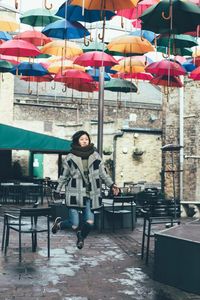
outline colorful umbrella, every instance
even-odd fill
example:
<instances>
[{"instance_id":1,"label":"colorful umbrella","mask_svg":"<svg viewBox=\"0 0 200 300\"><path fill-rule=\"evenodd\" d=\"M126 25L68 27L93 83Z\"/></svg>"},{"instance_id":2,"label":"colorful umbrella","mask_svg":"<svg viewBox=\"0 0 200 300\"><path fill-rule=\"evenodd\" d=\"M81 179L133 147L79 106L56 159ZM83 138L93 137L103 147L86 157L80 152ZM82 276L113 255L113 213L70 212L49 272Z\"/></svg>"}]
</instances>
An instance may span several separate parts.
<instances>
[{"instance_id":1,"label":"colorful umbrella","mask_svg":"<svg viewBox=\"0 0 200 300\"><path fill-rule=\"evenodd\" d=\"M118 72L129 73L135 73L144 72L146 64L146 58L143 56L131 56L133 57L124 58L119 61L118 65L113 66L112 69Z\"/></svg>"},{"instance_id":2,"label":"colorful umbrella","mask_svg":"<svg viewBox=\"0 0 200 300\"><path fill-rule=\"evenodd\" d=\"M185 69L182 66L182 65L174 61L168 60L162 60L162 61L149 64L145 69L145 71L150 73L152 74L159 75L176 76L181 75L185 75L186 73Z\"/></svg>"},{"instance_id":3,"label":"colorful umbrella","mask_svg":"<svg viewBox=\"0 0 200 300\"><path fill-rule=\"evenodd\" d=\"M191 72L196 69L196 66L191 62L184 62L182 65L187 72Z\"/></svg>"},{"instance_id":4,"label":"colorful umbrella","mask_svg":"<svg viewBox=\"0 0 200 300\"><path fill-rule=\"evenodd\" d=\"M20 18L21 23L27 24L34 27L40 26L38 27L43 27L50 23L51 23L59 19L60 18L56 16L49 10L41 8L36 8L38 9L34 9L26 11Z\"/></svg>"},{"instance_id":5,"label":"colorful umbrella","mask_svg":"<svg viewBox=\"0 0 200 300\"><path fill-rule=\"evenodd\" d=\"M48 70L43 67L40 63L35 63L23 62L18 65L13 67L13 68L10 72L15 75L33 76L43 76L47 74L49 74Z\"/></svg>"},{"instance_id":6,"label":"colorful umbrella","mask_svg":"<svg viewBox=\"0 0 200 300\"><path fill-rule=\"evenodd\" d=\"M117 78L115 79L111 79L111 80L106 82L104 88L106 90L108 90L114 92L122 92L124 93L137 92L137 87L131 82L123 79Z\"/></svg>"},{"instance_id":7,"label":"colorful umbrella","mask_svg":"<svg viewBox=\"0 0 200 300\"><path fill-rule=\"evenodd\" d=\"M156 48L158 52L160 52L164 53L163 57L169 57L170 55L174 55L178 56L176 55L185 56L191 56L192 54L192 50L188 48L176 48L172 47L170 48L159 46L156 47Z\"/></svg>"},{"instance_id":8,"label":"colorful umbrella","mask_svg":"<svg viewBox=\"0 0 200 300\"><path fill-rule=\"evenodd\" d=\"M155 39L156 35L154 32L146 30L144 30L138 29L140 30L135 30L130 33L130 36L138 36L142 38L144 38L150 42L151 44L154 39Z\"/></svg>"},{"instance_id":9,"label":"colorful umbrella","mask_svg":"<svg viewBox=\"0 0 200 300\"><path fill-rule=\"evenodd\" d=\"M35 30L28 30L26 31L25 31L16 35L15 35L13 39L16 40L20 39L28 42L31 43L36 46L42 46L52 41L53 40L40 32Z\"/></svg>"},{"instance_id":10,"label":"colorful umbrella","mask_svg":"<svg viewBox=\"0 0 200 300\"><path fill-rule=\"evenodd\" d=\"M112 77L115 78L131 79L144 80L148 81L152 79L153 77L153 75L149 73L145 72L141 72L139 73L121 73L113 74Z\"/></svg>"},{"instance_id":11,"label":"colorful umbrella","mask_svg":"<svg viewBox=\"0 0 200 300\"><path fill-rule=\"evenodd\" d=\"M200 66L198 67L190 73L189 78L193 79L194 80L200 80Z\"/></svg>"},{"instance_id":12,"label":"colorful umbrella","mask_svg":"<svg viewBox=\"0 0 200 300\"><path fill-rule=\"evenodd\" d=\"M87 73L92 77L94 81L99 81L99 75L100 77L99 70L100 69L92 68L88 70L87 69ZM104 81L108 81L110 80L110 76L105 72L104 73Z\"/></svg>"},{"instance_id":13,"label":"colorful umbrella","mask_svg":"<svg viewBox=\"0 0 200 300\"><path fill-rule=\"evenodd\" d=\"M77 90L83 92L91 92L98 91L98 84L94 82L75 82L71 83L66 83L65 86L69 88Z\"/></svg>"},{"instance_id":14,"label":"colorful umbrella","mask_svg":"<svg viewBox=\"0 0 200 300\"><path fill-rule=\"evenodd\" d=\"M0 25L0 30L3 31L14 32L20 28L20 24L16 22L17 21L12 18L7 17L9 16L5 16L1 14Z\"/></svg>"},{"instance_id":15,"label":"colorful umbrella","mask_svg":"<svg viewBox=\"0 0 200 300\"><path fill-rule=\"evenodd\" d=\"M169 76L163 75L161 76L155 77L152 79L150 81L151 84L156 85L168 87L183 87L183 85L181 81L178 77L173 76Z\"/></svg>"},{"instance_id":16,"label":"colorful umbrella","mask_svg":"<svg viewBox=\"0 0 200 300\"><path fill-rule=\"evenodd\" d=\"M152 6L143 12L143 14L138 18L142 20L142 29L150 30L156 33L168 33L181 34L190 31L196 30L196 29L200 22L200 7L188 1L176 0L163 0L158 3Z\"/></svg>"},{"instance_id":17,"label":"colorful umbrella","mask_svg":"<svg viewBox=\"0 0 200 300\"><path fill-rule=\"evenodd\" d=\"M137 19L146 9L155 4L159 2L161 0L141 0L143 1L139 1L136 8L132 8L119 10L117 11L117 15L133 20L133 19Z\"/></svg>"},{"instance_id":18,"label":"colorful umbrella","mask_svg":"<svg viewBox=\"0 0 200 300\"><path fill-rule=\"evenodd\" d=\"M17 57L5 55L1 55L0 53L0 60L4 60L9 62L14 65L19 64L20 63Z\"/></svg>"},{"instance_id":19,"label":"colorful umbrella","mask_svg":"<svg viewBox=\"0 0 200 300\"><path fill-rule=\"evenodd\" d=\"M114 0L83 0L85 1L79 0L71 0L70 4L73 5L83 6L85 8L91 10L106 10L113 11L123 9L136 7L136 6L139 1L140 0L123 0L125 1L118 0L112 1Z\"/></svg>"},{"instance_id":20,"label":"colorful umbrella","mask_svg":"<svg viewBox=\"0 0 200 300\"><path fill-rule=\"evenodd\" d=\"M179 48L190 48L198 45L198 41L193 37L189 35L183 34L176 35L176 34L171 36L161 34L163 35L159 35L156 39L156 42L157 46L161 46L170 48L174 49Z\"/></svg>"},{"instance_id":21,"label":"colorful umbrella","mask_svg":"<svg viewBox=\"0 0 200 300\"><path fill-rule=\"evenodd\" d=\"M6 32L4 31L0 31L0 40L2 40L7 41L12 39L12 36Z\"/></svg>"},{"instance_id":22,"label":"colorful umbrella","mask_svg":"<svg viewBox=\"0 0 200 300\"><path fill-rule=\"evenodd\" d=\"M55 81L66 83L83 82L92 82L93 80L93 78L88 74L82 71L76 69L72 69L70 70L66 70L61 73L61 72L55 75L54 80Z\"/></svg>"},{"instance_id":23,"label":"colorful umbrella","mask_svg":"<svg viewBox=\"0 0 200 300\"><path fill-rule=\"evenodd\" d=\"M41 52L32 44L28 42L21 40L11 40L5 42L1 45L0 46L0 54L20 57L34 57L40 54Z\"/></svg>"},{"instance_id":24,"label":"colorful umbrella","mask_svg":"<svg viewBox=\"0 0 200 300\"><path fill-rule=\"evenodd\" d=\"M143 54L150 51L154 51L154 47L152 45L149 41L145 39L141 39L141 38L137 36L133 36L127 35L129 36L121 36L114 39L107 45L108 50L110 51L114 51L124 55L127 54Z\"/></svg>"},{"instance_id":25,"label":"colorful umbrella","mask_svg":"<svg viewBox=\"0 0 200 300\"><path fill-rule=\"evenodd\" d=\"M99 10L92 10L84 9L84 13L82 13L82 9L80 6L72 5L67 5L67 1L65 1L59 8L57 12L56 11L56 15L60 17L65 18L70 22L75 21L89 22L90 23L106 19L106 20L110 20L114 15L115 17L115 13L110 11L104 11L103 13Z\"/></svg>"},{"instance_id":26,"label":"colorful umbrella","mask_svg":"<svg viewBox=\"0 0 200 300\"><path fill-rule=\"evenodd\" d=\"M82 24L75 21L74 22L70 22L65 19L61 19L63 20L59 20L47 25L42 31L46 36L54 38L63 39L77 39L82 38L85 36L87 36L91 34L89 32Z\"/></svg>"},{"instance_id":27,"label":"colorful umbrella","mask_svg":"<svg viewBox=\"0 0 200 300\"><path fill-rule=\"evenodd\" d=\"M87 45L83 45L82 50L84 51L82 52L97 51L106 51L107 49L107 47L105 43L94 41L95 42L90 42L89 45L85 46Z\"/></svg>"},{"instance_id":28,"label":"colorful umbrella","mask_svg":"<svg viewBox=\"0 0 200 300\"><path fill-rule=\"evenodd\" d=\"M10 72L10 71L13 67L12 63L9 62L4 60L0 60L0 72L3 73Z\"/></svg>"},{"instance_id":29,"label":"colorful umbrella","mask_svg":"<svg viewBox=\"0 0 200 300\"><path fill-rule=\"evenodd\" d=\"M47 68L50 73L56 74L61 71L69 69L78 69L84 71L85 71L85 68L82 66L75 64L70 60L65 59L63 60L64 59L60 59L56 61L55 62L50 64Z\"/></svg>"},{"instance_id":30,"label":"colorful umbrella","mask_svg":"<svg viewBox=\"0 0 200 300\"><path fill-rule=\"evenodd\" d=\"M36 83L43 82L51 82L53 80L53 76L49 74L41 76L22 76L21 75L20 80L22 80L30 82L38 82Z\"/></svg>"},{"instance_id":31,"label":"colorful umbrella","mask_svg":"<svg viewBox=\"0 0 200 300\"><path fill-rule=\"evenodd\" d=\"M64 40L58 40L48 43L45 45L40 49L41 53L46 54L52 55L69 58L77 56L83 53L82 49L76 44L72 42Z\"/></svg>"},{"instance_id":32,"label":"colorful umbrella","mask_svg":"<svg viewBox=\"0 0 200 300\"><path fill-rule=\"evenodd\" d=\"M77 64L84 66L92 66L96 68L98 67L105 66L112 66L118 63L112 56L103 52L97 51L90 51L92 52L88 52L84 53L78 57L74 60L74 63Z\"/></svg>"}]
</instances>

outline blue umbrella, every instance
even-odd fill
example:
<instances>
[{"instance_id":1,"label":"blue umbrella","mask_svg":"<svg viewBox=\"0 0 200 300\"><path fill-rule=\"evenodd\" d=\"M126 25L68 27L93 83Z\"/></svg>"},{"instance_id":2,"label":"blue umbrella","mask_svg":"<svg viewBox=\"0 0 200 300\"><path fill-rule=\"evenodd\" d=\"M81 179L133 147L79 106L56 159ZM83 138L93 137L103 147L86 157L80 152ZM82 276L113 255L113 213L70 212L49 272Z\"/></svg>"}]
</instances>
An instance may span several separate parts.
<instances>
[{"instance_id":1,"label":"blue umbrella","mask_svg":"<svg viewBox=\"0 0 200 300\"><path fill-rule=\"evenodd\" d=\"M187 72L192 72L193 70L197 68L192 62L184 62L182 65L185 69Z\"/></svg>"},{"instance_id":2,"label":"blue umbrella","mask_svg":"<svg viewBox=\"0 0 200 300\"><path fill-rule=\"evenodd\" d=\"M148 30L142 30L138 29L140 30L136 30L130 33L131 36L140 36L146 39L151 43L155 38L158 34L157 35L153 32Z\"/></svg>"},{"instance_id":3,"label":"blue umbrella","mask_svg":"<svg viewBox=\"0 0 200 300\"><path fill-rule=\"evenodd\" d=\"M35 63L23 62L18 65L14 66L9 72L15 75L33 76L42 76L48 74L49 74L48 70L41 65L40 63Z\"/></svg>"},{"instance_id":4,"label":"blue umbrella","mask_svg":"<svg viewBox=\"0 0 200 300\"><path fill-rule=\"evenodd\" d=\"M95 81L99 81L99 69L95 68L90 68L92 69L87 70L87 72L94 80ZM108 81L110 80L110 76L105 72L104 73L104 81Z\"/></svg>"},{"instance_id":5,"label":"blue umbrella","mask_svg":"<svg viewBox=\"0 0 200 300\"><path fill-rule=\"evenodd\" d=\"M4 31L0 31L0 40L2 40L7 41L12 39L12 36L6 32Z\"/></svg>"},{"instance_id":6,"label":"blue umbrella","mask_svg":"<svg viewBox=\"0 0 200 300\"><path fill-rule=\"evenodd\" d=\"M81 6L71 5L66 5L67 1L65 1L59 8L56 14L56 15L60 17L65 18L69 21L77 21L88 22L90 23L106 19L106 20L110 20L112 17L116 15L116 14L111 11L91 10L84 9L84 14L82 14L82 8Z\"/></svg>"},{"instance_id":7,"label":"blue umbrella","mask_svg":"<svg viewBox=\"0 0 200 300\"><path fill-rule=\"evenodd\" d=\"M42 31L42 33L49 37L61 39L77 39L82 38L86 36L90 35L89 31L81 24L75 21L74 22L70 22L64 19L63 20L59 20L57 21L47 25Z\"/></svg>"}]
</instances>

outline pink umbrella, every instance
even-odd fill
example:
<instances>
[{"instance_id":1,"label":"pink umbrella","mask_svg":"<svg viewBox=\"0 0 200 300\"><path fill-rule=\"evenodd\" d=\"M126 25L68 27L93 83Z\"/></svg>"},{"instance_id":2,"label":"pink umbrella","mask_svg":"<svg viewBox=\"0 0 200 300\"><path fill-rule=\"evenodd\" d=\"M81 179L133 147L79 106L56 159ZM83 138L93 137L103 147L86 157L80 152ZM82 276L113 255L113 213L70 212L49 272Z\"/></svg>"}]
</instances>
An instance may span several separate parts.
<instances>
[{"instance_id":1,"label":"pink umbrella","mask_svg":"<svg viewBox=\"0 0 200 300\"><path fill-rule=\"evenodd\" d=\"M69 70L64 70L62 73L60 72L55 75L54 80L54 81L66 83L82 82L92 82L93 80L93 78L88 74L83 71L76 69L67 69Z\"/></svg>"},{"instance_id":2,"label":"pink umbrella","mask_svg":"<svg viewBox=\"0 0 200 300\"><path fill-rule=\"evenodd\" d=\"M118 64L117 60L112 56L106 53L99 51L90 51L92 52L87 52L82 54L74 60L74 63L83 66L87 66L96 67L107 66L113 66L116 64Z\"/></svg>"},{"instance_id":3,"label":"pink umbrella","mask_svg":"<svg viewBox=\"0 0 200 300\"><path fill-rule=\"evenodd\" d=\"M186 70L177 62L169 60L163 60L161 61L152 63L148 65L145 69L145 71L151 73L151 74L162 75L173 76L184 75L186 74Z\"/></svg>"},{"instance_id":4,"label":"pink umbrella","mask_svg":"<svg viewBox=\"0 0 200 300\"><path fill-rule=\"evenodd\" d=\"M137 5L137 7L133 8L119 10L117 11L117 15L133 20L133 19L137 19L146 9L155 4L159 2L161 0L141 0Z\"/></svg>"},{"instance_id":5,"label":"pink umbrella","mask_svg":"<svg viewBox=\"0 0 200 300\"><path fill-rule=\"evenodd\" d=\"M23 40L10 40L5 42L1 45L0 46L0 54L13 56L20 57L33 57L37 56L42 53L37 49L37 47L30 43Z\"/></svg>"},{"instance_id":6,"label":"pink umbrella","mask_svg":"<svg viewBox=\"0 0 200 300\"><path fill-rule=\"evenodd\" d=\"M141 73L117 73L112 75L113 78L118 78L116 77L120 78L127 79L129 78L130 79L145 80L149 81L150 80L153 78L153 75L149 73L143 72L139 72Z\"/></svg>"},{"instance_id":7,"label":"pink umbrella","mask_svg":"<svg viewBox=\"0 0 200 300\"><path fill-rule=\"evenodd\" d=\"M34 30L28 30L26 31L25 31L16 35L13 39L15 40L19 40L20 39L25 41L31 43L36 46L42 46L52 41L52 39L46 36L42 33L38 31Z\"/></svg>"},{"instance_id":8,"label":"pink umbrella","mask_svg":"<svg viewBox=\"0 0 200 300\"><path fill-rule=\"evenodd\" d=\"M20 63L17 59L17 57L5 55L1 55L0 53L0 60L5 60L15 65Z\"/></svg>"}]
</instances>

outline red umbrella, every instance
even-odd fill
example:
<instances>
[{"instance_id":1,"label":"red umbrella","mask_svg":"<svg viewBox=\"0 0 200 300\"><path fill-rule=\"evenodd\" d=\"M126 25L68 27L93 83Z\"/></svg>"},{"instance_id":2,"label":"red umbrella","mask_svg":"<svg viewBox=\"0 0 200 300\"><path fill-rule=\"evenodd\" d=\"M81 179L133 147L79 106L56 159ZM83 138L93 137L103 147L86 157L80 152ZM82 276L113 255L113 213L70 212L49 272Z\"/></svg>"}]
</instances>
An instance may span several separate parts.
<instances>
[{"instance_id":1,"label":"red umbrella","mask_svg":"<svg viewBox=\"0 0 200 300\"><path fill-rule=\"evenodd\" d=\"M0 54L13 56L20 57L33 57L37 56L42 53L37 49L37 47L30 43L22 40L10 40L5 42L1 45L0 46Z\"/></svg>"},{"instance_id":2,"label":"red umbrella","mask_svg":"<svg viewBox=\"0 0 200 300\"><path fill-rule=\"evenodd\" d=\"M180 75L184 75L186 74L186 70L177 62L169 60L163 60L161 61L152 63L148 65L145 69L145 71L150 73L152 74L161 75L176 76Z\"/></svg>"},{"instance_id":3,"label":"red umbrella","mask_svg":"<svg viewBox=\"0 0 200 300\"><path fill-rule=\"evenodd\" d=\"M98 91L98 84L94 82L82 82L81 84L77 82L72 82L74 83L66 83L65 85L70 88L73 89L83 92L91 92Z\"/></svg>"},{"instance_id":4,"label":"red umbrella","mask_svg":"<svg viewBox=\"0 0 200 300\"><path fill-rule=\"evenodd\" d=\"M113 78L117 78L117 77L125 79L131 79L146 80L148 81L152 79L153 77L153 75L149 73L143 72L139 72L141 73L117 73L112 75Z\"/></svg>"},{"instance_id":5,"label":"red umbrella","mask_svg":"<svg viewBox=\"0 0 200 300\"><path fill-rule=\"evenodd\" d=\"M54 81L66 83L71 83L73 84L75 82L92 82L93 80L93 78L88 74L83 71L76 69L67 69L69 70L65 70L61 73L60 71L59 73L55 75L54 80Z\"/></svg>"},{"instance_id":6,"label":"red umbrella","mask_svg":"<svg viewBox=\"0 0 200 300\"><path fill-rule=\"evenodd\" d=\"M200 65L199 67L192 71L188 77L194 80L200 80Z\"/></svg>"},{"instance_id":7,"label":"red umbrella","mask_svg":"<svg viewBox=\"0 0 200 300\"><path fill-rule=\"evenodd\" d=\"M183 85L181 81L178 77L174 76L170 76L162 75L163 76L159 76L152 79L150 81L151 84L156 85L168 87L183 87Z\"/></svg>"},{"instance_id":8,"label":"red umbrella","mask_svg":"<svg viewBox=\"0 0 200 300\"><path fill-rule=\"evenodd\" d=\"M106 53L99 51L90 51L92 52L87 52L82 54L74 60L74 63L83 66L87 66L96 67L107 66L113 66L116 64L118 64L117 60L112 56Z\"/></svg>"},{"instance_id":9,"label":"red umbrella","mask_svg":"<svg viewBox=\"0 0 200 300\"><path fill-rule=\"evenodd\" d=\"M13 39L15 40L19 40L20 39L25 41L31 43L36 46L42 46L52 41L52 39L46 36L42 33L38 31L34 30L28 30L26 31L25 31L16 35Z\"/></svg>"},{"instance_id":10,"label":"red umbrella","mask_svg":"<svg viewBox=\"0 0 200 300\"><path fill-rule=\"evenodd\" d=\"M53 80L53 76L48 74L47 75L41 76L21 76L20 79L25 81L34 82L49 82Z\"/></svg>"}]
</instances>

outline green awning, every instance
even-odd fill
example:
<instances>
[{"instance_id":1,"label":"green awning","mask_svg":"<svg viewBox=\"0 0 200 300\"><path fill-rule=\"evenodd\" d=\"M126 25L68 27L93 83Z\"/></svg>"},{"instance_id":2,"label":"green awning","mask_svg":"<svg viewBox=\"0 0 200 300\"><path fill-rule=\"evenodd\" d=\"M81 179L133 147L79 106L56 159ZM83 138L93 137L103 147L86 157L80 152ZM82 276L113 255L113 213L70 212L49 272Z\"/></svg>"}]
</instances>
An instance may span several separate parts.
<instances>
[{"instance_id":1,"label":"green awning","mask_svg":"<svg viewBox=\"0 0 200 300\"><path fill-rule=\"evenodd\" d=\"M69 151L71 143L70 141L55 137L26 130L11 126L0 124L0 150L28 150L33 152L54 153L65 153Z\"/></svg>"}]
</instances>

